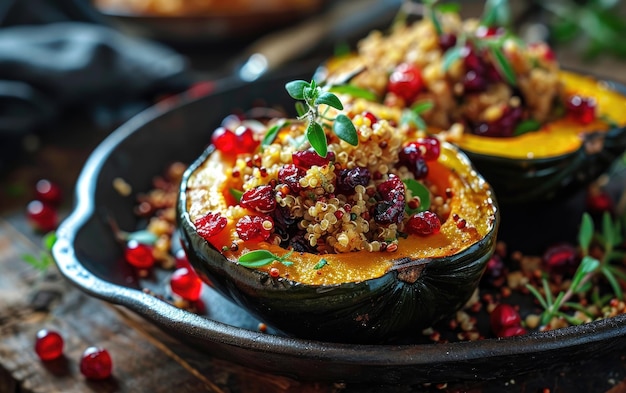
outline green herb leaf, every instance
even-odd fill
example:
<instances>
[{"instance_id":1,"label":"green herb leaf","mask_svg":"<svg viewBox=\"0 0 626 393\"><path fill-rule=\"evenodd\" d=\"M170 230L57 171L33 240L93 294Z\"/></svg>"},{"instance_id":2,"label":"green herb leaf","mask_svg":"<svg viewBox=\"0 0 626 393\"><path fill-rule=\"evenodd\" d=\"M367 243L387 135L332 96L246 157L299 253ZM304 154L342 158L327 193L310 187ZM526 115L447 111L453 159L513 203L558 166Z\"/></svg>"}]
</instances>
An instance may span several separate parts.
<instances>
[{"instance_id":1,"label":"green herb leaf","mask_svg":"<svg viewBox=\"0 0 626 393\"><path fill-rule=\"evenodd\" d=\"M603 232L602 232L605 244L605 248L610 249L615 245L615 243L612 220L610 215L608 212L604 212L602 219Z\"/></svg>"},{"instance_id":2,"label":"green herb leaf","mask_svg":"<svg viewBox=\"0 0 626 393\"><path fill-rule=\"evenodd\" d=\"M539 121L532 119L528 119L518 123L518 124L515 129L513 134L514 136L518 136L529 132L535 131L541 128L541 124Z\"/></svg>"},{"instance_id":3,"label":"green herb leaf","mask_svg":"<svg viewBox=\"0 0 626 393\"><path fill-rule=\"evenodd\" d=\"M271 145L276 138L279 132L284 126L288 125L288 122L282 121L281 121L270 128L266 133L261 143L262 146L267 146Z\"/></svg>"},{"instance_id":4,"label":"green herb leaf","mask_svg":"<svg viewBox=\"0 0 626 393\"><path fill-rule=\"evenodd\" d=\"M298 101L295 105L296 112L300 118L304 117L308 112L308 110L305 105L302 101Z\"/></svg>"},{"instance_id":5,"label":"green herb leaf","mask_svg":"<svg viewBox=\"0 0 626 393\"><path fill-rule=\"evenodd\" d=\"M427 126L425 122L421 116L413 111L409 109L405 109L402 113L400 121L401 124L410 126L413 125L417 128L422 130L426 130Z\"/></svg>"},{"instance_id":6,"label":"green herb leaf","mask_svg":"<svg viewBox=\"0 0 626 393\"><path fill-rule=\"evenodd\" d=\"M316 270L318 270L322 268L328 264L328 261L325 259L323 258L319 260L313 268Z\"/></svg>"},{"instance_id":7,"label":"green herb leaf","mask_svg":"<svg viewBox=\"0 0 626 393\"><path fill-rule=\"evenodd\" d=\"M44 249L48 251L51 251L53 246L57 239L56 233L57 232L53 231L48 233L43 237L42 241Z\"/></svg>"},{"instance_id":8,"label":"green herb leaf","mask_svg":"<svg viewBox=\"0 0 626 393\"><path fill-rule=\"evenodd\" d=\"M411 111L419 115L433 108L434 107L434 103L430 100L423 100L425 101L420 101L415 104L411 107Z\"/></svg>"},{"instance_id":9,"label":"green herb leaf","mask_svg":"<svg viewBox=\"0 0 626 393\"><path fill-rule=\"evenodd\" d=\"M414 179L405 179L403 181L406 187L410 192L413 197L419 197L420 201L420 205L415 209L410 209L407 203L406 210L407 214L411 215L418 212L425 211L429 209L431 203L430 198L430 191L423 184L418 181Z\"/></svg>"},{"instance_id":10,"label":"green herb leaf","mask_svg":"<svg viewBox=\"0 0 626 393\"><path fill-rule=\"evenodd\" d=\"M613 275L612 271L605 266L605 267L602 268L602 272L605 277L609 283L615 295L618 299L623 299L623 292L622 292L620 284L617 278Z\"/></svg>"},{"instance_id":11,"label":"green herb leaf","mask_svg":"<svg viewBox=\"0 0 626 393\"><path fill-rule=\"evenodd\" d=\"M443 57L443 71L446 72L451 66L455 61L463 57L465 49L463 46L456 46L451 48L446 51Z\"/></svg>"},{"instance_id":12,"label":"green herb leaf","mask_svg":"<svg viewBox=\"0 0 626 393\"><path fill-rule=\"evenodd\" d=\"M348 143L353 146L358 145L358 137L357 132L354 125L351 121L347 116L343 114L339 114L335 119L333 125L333 130L336 135L342 140Z\"/></svg>"},{"instance_id":13,"label":"green herb leaf","mask_svg":"<svg viewBox=\"0 0 626 393\"><path fill-rule=\"evenodd\" d=\"M131 240L135 240L139 243L149 245L154 245L158 238L156 234L147 230L139 230L141 231L132 232L127 234L126 239L127 241Z\"/></svg>"},{"instance_id":14,"label":"green herb leaf","mask_svg":"<svg viewBox=\"0 0 626 393\"><path fill-rule=\"evenodd\" d=\"M304 89L307 87L311 87L309 83L303 80L295 80L287 83L285 87L290 96L295 99L300 100L304 100Z\"/></svg>"},{"instance_id":15,"label":"green herb leaf","mask_svg":"<svg viewBox=\"0 0 626 393\"><path fill-rule=\"evenodd\" d=\"M330 87L329 91L335 93L342 94L346 94L356 98L362 98L369 101L378 101L379 99L376 94L369 90L360 87L355 85L347 84L342 84Z\"/></svg>"},{"instance_id":16,"label":"green herb leaf","mask_svg":"<svg viewBox=\"0 0 626 393\"><path fill-rule=\"evenodd\" d=\"M461 9L461 5L459 3L451 2L449 3L437 4L435 7L436 10L442 13L459 13Z\"/></svg>"},{"instance_id":17,"label":"green herb leaf","mask_svg":"<svg viewBox=\"0 0 626 393\"><path fill-rule=\"evenodd\" d=\"M241 190L230 188L229 191L230 195L239 203L244 192Z\"/></svg>"},{"instance_id":18,"label":"green herb leaf","mask_svg":"<svg viewBox=\"0 0 626 393\"><path fill-rule=\"evenodd\" d=\"M498 26L509 26L511 22L511 13L508 0L486 0L484 8L484 12L481 20L482 24L489 27Z\"/></svg>"},{"instance_id":19,"label":"green herb leaf","mask_svg":"<svg viewBox=\"0 0 626 393\"><path fill-rule=\"evenodd\" d=\"M594 226L593 221L591 217L588 213L584 213L582 217L581 225L579 230L578 239L579 244L582 250L584 255L588 255L589 247L593 236L594 230Z\"/></svg>"},{"instance_id":20,"label":"green herb leaf","mask_svg":"<svg viewBox=\"0 0 626 393\"><path fill-rule=\"evenodd\" d=\"M279 259L279 257L271 252L267 250L254 250L240 256L238 262L243 266L250 268L256 268L268 265L275 261Z\"/></svg>"},{"instance_id":21,"label":"green herb leaf","mask_svg":"<svg viewBox=\"0 0 626 393\"><path fill-rule=\"evenodd\" d=\"M326 136L323 129L320 124L315 122L311 122L308 126L306 132L306 138L317 153L319 155L322 157L326 157L328 148L327 143Z\"/></svg>"},{"instance_id":22,"label":"green herb leaf","mask_svg":"<svg viewBox=\"0 0 626 393\"><path fill-rule=\"evenodd\" d=\"M329 92L324 92L317 97L315 101L315 105L325 104L339 110L343 110L343 106L341 102L338 97L334 94Z\"/></svg>"},{"instance_id":23,"label":"green herb leaf","mask_svg":"<svg viewBox=\"0 0 626 393\"><path fill-rule=\"evenodd\" d=\"M502 49L496 46L490 46L490 50L495 59L498 70L505 79L510 85L516 85L516 78L515 73L511 65L502 50Z\"/></svg>"}]
</instances>

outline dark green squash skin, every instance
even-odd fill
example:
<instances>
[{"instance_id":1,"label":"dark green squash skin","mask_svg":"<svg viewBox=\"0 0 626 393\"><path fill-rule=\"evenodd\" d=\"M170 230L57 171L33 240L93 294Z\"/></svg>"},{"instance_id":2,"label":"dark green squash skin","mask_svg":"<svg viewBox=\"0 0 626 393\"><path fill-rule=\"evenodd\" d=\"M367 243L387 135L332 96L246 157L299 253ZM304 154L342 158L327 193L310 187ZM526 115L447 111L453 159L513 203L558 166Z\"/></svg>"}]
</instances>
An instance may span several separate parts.
<instances>
[{"instance_id":1,"label":"dark green squash skin","mask_svg":"<svg viewBox=\"0 0 626 393\"><path fill-rule=\"evenodd\" d=\"M360 282L352 282L335 285L307 285L283 278L272 279L266 272L244 267L228 260L208 242L198 235L186 209L186 184L190 176L213 151L210 147L187 170L183 177L177 207L178 230L189 260L201 278L219 292L269 325L286 334L302 338L326 341L353 343L382 343L407 335L421 335L421 330L452 314L467 302L477 287L485 268L495 249L498 226L500 221L497 201L493 198L495 215L492 229L484 238L456 255L426 260L397 260L392 269L381 277Z\"/></svg>"}]
</instances>

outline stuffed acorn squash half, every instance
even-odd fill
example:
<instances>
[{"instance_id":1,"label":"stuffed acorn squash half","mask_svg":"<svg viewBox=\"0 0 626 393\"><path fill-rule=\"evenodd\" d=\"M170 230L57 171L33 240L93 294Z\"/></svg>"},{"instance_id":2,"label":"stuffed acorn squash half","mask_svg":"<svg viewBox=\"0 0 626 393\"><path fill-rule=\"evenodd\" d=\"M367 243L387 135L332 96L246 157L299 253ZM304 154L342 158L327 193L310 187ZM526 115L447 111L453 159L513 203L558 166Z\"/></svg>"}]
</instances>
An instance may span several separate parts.
<instances>
[{"instance_id":1,"label":"stuffed acorn squash half","mask_svg":"<svg viewBox=\"0 0 626 393\"><path fill-rule=\"evenodd\" d=\"M210 147L188 168L183 178L178 203L179 231L190 261L204 281L269 325L291 336L337 342L383 342L416 333L460 309L471 297L494 250L500 214L491 187L474 169L467 157L454 146L408 128L399 128L367 111L347 117L337 99L313 83L296 80L300 93L291 95L315 103L301 119L273 119L263 123L233 123L216 129Z\"/></svg>"},{"instance_id":2,"label":"stuffed acorn squash half","mask_svg":"<svg viewBox=\"0 0 626 393\"><path fill-rule=\"evenodd\" d=\"M363 100L376 102L387 108L378 114L391 120L421 128L460 147L495 189L502 204L544 201L557 198L585 185L603 172L626 149L626 89L620 85L603 81L577 73L562 70L551 48L543 42L525 43L493 18L494 13L487 9L483 18L462 20L457 12L442 12L426 7L426 17L413 23L398 22L386 34L376 30L360 41L354 53L329 59L318 71L315 78L318 82L334 86L335 91L345 93L341 98L347 107L356 106L355 111L359 112Z\"/></svg>"}]
</instances>

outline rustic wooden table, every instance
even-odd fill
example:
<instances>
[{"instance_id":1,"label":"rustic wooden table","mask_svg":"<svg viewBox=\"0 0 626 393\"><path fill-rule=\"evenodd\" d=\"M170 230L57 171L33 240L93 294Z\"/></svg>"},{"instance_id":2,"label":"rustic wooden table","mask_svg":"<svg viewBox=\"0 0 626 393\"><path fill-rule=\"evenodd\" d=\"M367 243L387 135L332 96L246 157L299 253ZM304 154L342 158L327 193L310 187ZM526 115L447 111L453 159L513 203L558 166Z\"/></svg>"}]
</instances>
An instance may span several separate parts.
<instances>
[{"instance_id":1,"label":"rustic wooden table","mask_svg":"<svg viewBox=\"0 0 626 393\"><path fill-rule=\"evenodd\" d=\"M100 128L83 119L70 119L40 139L37 147L23 154L17 164L0 177L0 392L22 393L81 392L234 392L479 392L626 392L626 359L621 353L608 351L605 358L588 361L573 358L571 365L509 379L415 386L363 386L338 383L319 383L303 382L255 371L254 365L235 365L195 350L161 331L127 310L88 296L68 284L52 267L45 276L23 260L24 254L38 255L42 252L41 235L33 231L26 220L25 206L32 196L34 183L41 178L48 178L62 185L65 197L61 215L70 209L74 183L82 165L93 148L110 132L111 128ZM88 381L80 375L78 364L82 350L93 345L105 347L112 355L114 363L113 377L102 381ZM58 329L66 340L64 355L59 361L41 362L33 350L36 332L42 328ZM603 59L591 66L572 58L566 63L577 69L588 69L593 73L624 81L623 63L609 59Z\"/></svg>"}]
</instances>

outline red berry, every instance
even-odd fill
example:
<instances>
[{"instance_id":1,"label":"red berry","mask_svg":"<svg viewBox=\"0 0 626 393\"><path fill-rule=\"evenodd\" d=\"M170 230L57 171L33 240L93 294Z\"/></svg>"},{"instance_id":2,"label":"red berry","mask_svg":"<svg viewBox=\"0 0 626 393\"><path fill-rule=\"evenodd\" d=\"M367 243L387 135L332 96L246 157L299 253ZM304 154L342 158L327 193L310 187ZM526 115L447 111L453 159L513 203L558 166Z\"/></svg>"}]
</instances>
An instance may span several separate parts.
<instances>
[{"instance_id":1,"label":"red berry","mask_svg":"<svg viewBox=\"0 0 626 393\"><path fill-rule=\"evenodd\" d=\"M199 235L208 241L214 236L221 232L227 224L227 219L224 217L222 217L220 212L216 213L210 212L202 217L197 219L194 224Z\"/></svg>"},{"instance_id":2,"label":"red berry","mask_svg":"<svg viewBox=\"0 0 626 393\"><path fill-rule=\"evenodd\" d=\"M595 192L591 192L587 195L586 202L587 209L591 212L598 213L613 212L614 208L614 203L612 198L610 194L605 191L597 191Z\"/></svg>"},{"instance_id":3,"label":"red berry","mask_svg":"<svg viewBox=\"0 0 626 393\"><path fill-rule=\"evenodd\" d=\"M510 337L523 335L527 334L527 330L524 327L520 326L510 326L504 328L497 333L498 337Z\"/></svg>"},{"instance_id":4,"label":"red berry","mask_svg":"<svg viewBox=\"0 0 626 393\"><path fill-rule=\"evenodd\" d=\"M245 241L249 240L264 241L268 239L271 234L274 224L272 218L268 216L250 216L246 215L239 220L236 225L236 230L240 238Z\"/></svg>"},{"instance_id":5,"label":"red berry","mask_svg":"<svg viewBox=\"0 0 626 393\"><path fill-rule=\"evenodd\" d=\"M373 125L377 123L378 122L378 118L372 113L368 111L366 111L362 113L362 116L370 120L370 125Z\"/></svg>"},{"instance_id":6,"label":"red berry","mask_svg":"<svg viewBox=\"0 0 626 393\"><path fill-rule=\"evenodd\" d=\"M202 282L193 269L185 267L176 269L170 278L170 285L172 292L186 300L193 301L197 301L200 297L202 290Z\"/></svg>"},{"instance_id":7,"label":"red berry","mask_svg":"<svg viewBox=\"0 0 626 393\"><path fill-rule=\"evenodd\" d=\"M407 63L399 64L389 77L388 91L403 99L408 103L412 102L423 88L424 84L422 77L421 70L412 64Z\"/></svg>"},{"instance_id":8,"label":"red berry","mask_svg":"<svg viewBox=\"0 0 626 393\"><path fill-rule=\"evenodd\" d=\"M96 380L105 379L111 376L112 370L112 360L109 352L105 349L97 347L88 347L83 354L80 363L80 372L87 378Z\"/></svg>"},{"instance_id":9,"label":"red berry","mask_svg":"<svg viewBox=\"0 0 626 393\"><path fill-rule=\"evenodd\" d=\"M56 184L46 179L41 179L36 183L35 188L35 193L36 199L45 203L55 206L59 205L62 199L62 192L60 187Z\"/></svg>"},{"instance_id":10,"label":"red berry","mask_svg":"<svg viewBox=\"0 0 626 393\"><path fill-rule=\"evenodd\" d=\"M55 230L58 224L58 218L56 210L51 206L44 203L38 200L33 200L27 206L27 218L33 227L38 230L43 232L47 232Z\"/></svg>"},{"instance_id":11,"label":"red berry","mask_svg":"<svg viewBox=\"0 0 626 393\"><path fill-rule=\"evenodd\" d=\"M481 284L486 284L492 287L500 287L506 282L508 270L507 267L501 257L497 255L493 255L487 263L485 271L481 279Z\"/></svg>"},{"instance_id":12,"label":"red berry","mask_svg":"<svg viewBox=\"0 0 626 393\"><path fill-rule=\"evenodd\" d=\"M592 122L596 117L596 101L592 98L588 98L582 97L578 95L572 95L567 101L567 112L574 120L579 122L583 124L588 124Z\"/></svg>"},{"instance_id":13,"label":"red berry","mask_svg":"<svg viewBox=\"0 0 626 393\"><path fill-rule=\"evenodd\" d=\"M276 198L272 186L268 185L262 185L245 192L243 194L240 201L241 206L260 213L270 213L276 209Z\"/></svg>"},{"instance_id":14,"label":"red berry","mask_svg":"<svg viewBox=\"0 0 626 393\"><path fill-rule=\"evenodd\" d=\"M254 132L248 127L241 126L236 129L237 143L237 149L239 153L253 152L260 143L254 138Z\"/></svg>"},{"instance_id":15,"label":"red berry","mask_svg":"<svg viewBox=\"0 0 626 393\"><path fill-rule=\"evenodd\" d=\"M505 303L499 303L492 311L490 315L490 325L493 332L500 337L504 337L502 334L506 328L514 328L521 327L521 318L517 310L512 305Z\"/></svg>"},{"instance_id":16,"label":"red berry","mask_svg":"<svg viewBox=\"0 0 626 393\"><path fill-rule=\"evenodd\" d=\"M287 185L292 192L297 194L301 189L300 185L299 180L306 175L306 170L297 166L293 164L288 164L280 168L277 176L280 183Z\"/></svg>"},{"instance_id":17,"label":"red berry","mask_svg":"<svg viewBox=\"0 0 626 393\"><path fill-rule=\"evenodd\" d=\"M418 147L422 153L422 155L426 161L431 161L436 160L440 157L441 147L439 139L432 137L423 137L425 138L420 138L415 141L409 143L409 145Z\"/></svg>"},{"instance_id":18,"label":"red berry","mask_svg":"<svg viewBox=\"0 0 626 393\"><path fill-rule=\"evenodd\" d=\"M456 45L457 39L456 35L455 35L451 33L444 33L439 36L438 43L440 48L444 52L453 47Z\"/></svg>"},{"instance_id":19,"label":"red berry","mask_svg":"<svg viewBox=\"0 0 626 393\"><path fill-rule=\"evenodd\" d=\"M231 131L223 127L219 127L213 132L211 140L216 149L224 153L235 153L237 146L237 136Z\"/></svg>"},{"instance_id":20,"label":"red berry","mask_svg":"<svg viewBox=\"0 0 626 393\"><path fill-rule=\"evenodd\" d=\"M323 166L328 164L334 157L334 153L330 152L329 151L326 157L322 157L312 150L308 150L304 151L297 151L292 154L293 164L300 168L307 169L311 168L313 166Z\"/></svg>"},{"instance_id":21,"label":"red berry","mask_svg":"<svg viewBox=\"0 0 626 393\"><path fill-rule=\"evenodd\" d=\"M501 35L505 33L505 29L501 27L489 26L479 26L476 30L476 36L479 38L484 38L493 37Z\"/></svg>"},{"instance_id":22,"label":"red berry","mask_svg":"<svg viewBox=\"0 0 626 393\"><path fill-rule=\"evenodd\" d=\"M438 233L441 227L441 223L438 217L434 212L428 211L424 211L415 214L410 217L407 223L405 228L408 233L423 236L427 236Z\"/></svg>"},{"instance_id":23,"label":"red berry","mask_svg":"<svg viewBox=\"0 0 626 393\"><path fill-rule=\"evenodd\" d=\"M552 273L561 274L568 274L570 275L574 273L580 263L579 255L577 249L572 245L566 243L554 245L548 248L543 255L542 261L547 271Z\"/></svg>"},{"instance_id":24,"label":"red berry","mask_svg":"<svg viewBox=\"0 0 626 393\"><path fill-rule=\"evenodd\" d=\"M184 267L189 268L191 268L191 266L186 253L184 249L180 248L182 249L177 250L175 254L175 267L176 269Z\"/></svg>"},{"instance_id":25,"label":"red berry","mask_svg":"<svg viewBox=\"0 0 626 393\"><path fill-rule=\"evenodd\" d=\"M126 247L124 253L125 258L128 263L133 266L140 269L146 269L150 268L154 265L155 261L153 253L153 247L149 245L141 243L135 240L131 240L127 242Z\"/></svg>"},{"instance_id":26,"label":"red berry","mask_svg":"<svg viewBox=\"0 0 626 393\"><path fill-rule=\"evenodd\" d=\"M37 331L35 346L35 351L39 358L44 361L50 361L59 358L63 353L64 340L58 332L45 329Z\"/></svg>"}]
</instances>

